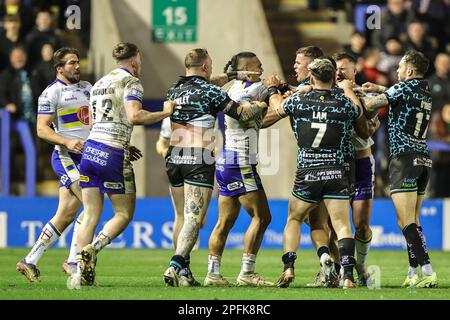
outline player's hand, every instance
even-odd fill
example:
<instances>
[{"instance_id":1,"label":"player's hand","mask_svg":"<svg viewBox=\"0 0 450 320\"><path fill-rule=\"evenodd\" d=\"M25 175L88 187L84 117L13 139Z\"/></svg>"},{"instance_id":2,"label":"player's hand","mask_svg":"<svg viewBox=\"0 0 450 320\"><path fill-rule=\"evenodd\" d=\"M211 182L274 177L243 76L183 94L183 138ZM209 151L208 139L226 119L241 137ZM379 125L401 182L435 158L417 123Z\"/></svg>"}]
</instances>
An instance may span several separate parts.
<instances>
[{"instance_id":1,"label":"player's hand","mask_svg":"<svg viewBox=\"0 0 450 320\"><path fill-rule=\"evenodd\" d=\"M364 92L371 92L378 93L379 91L379 86L376 84L369 82L367 82L362 85L362 87Z\"/></svg>"},{"instance_id":2,"label":"player's hand","mask_svg":"<svg viewBox=\"0 0 450 320\"><path fill-rule=\"evenodd\" d=\"M282 84L282 80L277 76L276 75L272 75L265 79L264 78L263 83L266 88L267 88L274 87L272 86L278 87Z\"/></svg>"},{"instance_id":3,"label":"player's hand","mask_svg":"<svg viewBox=\"0 0 450 320\"><path fill-rule=\"evenodd\" d=\"M138 160L143 157L141 150L140 150L134 146L130 145L129 148L128 147L130 161L134 161Z\"/></svg>"},{"instance_id":4,"label":"player's hand","mask_svg":"<svg viewBox=\"0 0 450 320\"><path fill-rule=\"evenodd\" d=\"M17 107L14 103L10 103L6 105L6 110L7 108L8 112L13 114L17 112Z\"/></svg>"},{"instance_id":5,"label":"player's hand","mask_svg":"<svg viewBox=\"0 0 450 320\"><path fill-rule=\"evenodd\" d=\"M345 89L345 88L349 89L353 89L354 85L353 81L352 81L348 79L344 79L339 82L338 81L338 85L341 89Z\"/></svg>"},{"instance_id":6,"label":"player's hand","mask_svg":"<svg viewBox=\"0 0 450 320\"><path fill-rule=\"evenodd\" d=\"M176 105L175 101L173 100L168 100L164 102L163 108L163 112L164 112L169 115L173 115L172 114Z\"/></svg>"},{"instance_id":7,"label":"player's hand","mask_svg":"<svg viewBox=\"0 0 450 320\"><path fill-rule=\"evenodd\" d=\"M246 102L245 104L246 108L247 109L242 112L247 112L252 114L253 116L247 120L245 121L241 121L241 123L245 128L249 128L260 129L262 125L262 120L266 113L267 113L268 107L266 103L264 102Z\"/></svg>"},{"instance_id":8,"label":"player's hand","mask_svg":"<svg viewBox=\"0 0 450 320\"><path fill-rule=\"evenodd\" d=\"M294 91L289 90L285 92L284 92L283 96L282 94L283 99L287 99L289 97L294 94Z\"/></svg>"},{"instance_id":9,"label":"player's hand","mask_svg":"<svg viewBox=\"0 0 450 320\"><path fill-rule=\"evenodd\" d=\"M85 142L81 140L77 139L69 139L65 144L66 148L70 151L77 154L81 154L83 151L84 144Z\"/></svg>"}]
</instances>

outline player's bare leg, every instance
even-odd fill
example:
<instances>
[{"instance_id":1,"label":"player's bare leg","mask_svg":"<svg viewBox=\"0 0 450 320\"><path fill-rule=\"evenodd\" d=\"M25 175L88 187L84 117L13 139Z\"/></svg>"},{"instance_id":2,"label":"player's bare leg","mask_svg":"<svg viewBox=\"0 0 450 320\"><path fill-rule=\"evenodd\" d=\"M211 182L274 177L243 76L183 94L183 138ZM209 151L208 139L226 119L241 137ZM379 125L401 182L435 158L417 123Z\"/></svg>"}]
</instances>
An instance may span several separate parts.
<instances>
[{"instance_id":1,"label":"player's bare leg","mask_svg":"<svg viewBox=\"0 0 450 320\"><path fill-rule=\"evenodd\" d=\"M370 224L370 220L372 208L372 199L368 199L364 200L356 200L352 202L353 220L353 224L355 228L356 263L355 267L358 273L359 285L367 285L367 281L369 278L367 271L367 258L372 238L372 231L369 225Z\"/></svg>"},{"instance_id":2,"label":"player's bare leg","mask_svg":"<svg viewBox=\"0 0 450 320\"><path fill-rule=\"evenodd\" d=\"M59 192L59 201L57 210L54 216L44 227L37 241L27 256L16 265L16 269L26 277L31 282L39 281L39 277L40 273L36 266L38 262L48 247L56 241L61 234L74 219L80 208L81 202L74 192L64 187L60 187ZM73 189L75 190L79 183L76 182Z\"/></svg>"},{"instance_id":3,"label":"player's bare leg","mask_svg":"<svg viewBox=\"0 0 450 320\"><path fill-rule=\"evenodd\" d=\"M208 271L207 275L204 282L205 285L228 285L230 284L220 273L221 260L228 235L235 222L238 217L240 211L241 205L238 198L219 195L218 203L219 209L219 213L218 220L213 230L209 239Z\"/></svg>"},{"instance_id":4,"label":"player's bare leg","mask_svg":"<svg viewBox=\"0 0 450 320\"><path fill-rule=\"evenodd\" d=\"M295 277L294 268L294 264L297 257L296 253L299 246L301 234L301 225L307 216L309 211L314 208L315 204L309 203L301 200L292 195L289 200L287 222L283 234L283 250L284 254L282 258L284 266L283 272L280 277L277 283L277 287L288 287Z\"/></svg>"},{"instance_id":5,"label":"player's bare leg","mask_svg":"<svg viewBox=\"0 0 450 320\"><path fill-rule=\"evenodd\" d=\"M336 233L338 239L339 253L341 261L341 265L344 270L343 283L343 288L354 288L355 286L353 276L353 270L355 263L354 255L355 249L355 243L351 229L349 206L348 200L328 199L323 199L324 202L330 215L332 226Z\"/></svg>"},{"instance_id":6,"label":"player's bare leg","mask_svg":"<svg viewBox=\"0 0 450 320\"><path fill-rule=\"evenodd\" d=\"M240 203L251 217L252 219L244 237L244 251L242 261L242 266L241 271L237 279L237 284L240 285L263 286L272 286L272 283L263 279L260 275L255 272L255 267L256 257L262 242L264 234L271 220L271 216L266 195L263 189L245 194L239 197Z\"/></svg>"},{"instance_id":7,"label":"player's bare leg","mask_svg":"<svg viewBox=\"0 0 450 320\"><path fill-rule=\"evenodd\" d=\"M418 196L416 191L411 192L403 192L395 193L391 195L397 215L399 228L400 226L407 242L410 257L414 260L414 258L421 267L423 278L419 278L417 273L409 277L409 274L402 286L407 287L433 287L437 286L437 278L436 273L433 272L424 237L421 228L416 224L418 212L420 212L420 207L423 200L423 195ZM410 269L408 273L414 273Z\"/></svg>"},{"instance_id":8,"label":"player's bare leg","mask_svg":"<svg viewBox=\"0 0 450 320\"><path fill-rule=\"evenodd\" d=\"M100 192L98 188L82 188L82 195L84 203L84 216L82 222L78 227L77 238L78 251L77 258L77 272L68 279L67 285L69 289L80 289L81 279L83 277L87 285L93 285L95 280L95 267L96 259L94 250L89 250L89 252L85 252L85 257L82 256L82 252L86 246L92 242L101 214L103 206L104 196Z\"/></svg>"},{"instance_id":9,"label":"player's bare leg","mask_svg":"<svg viewBox=\"0 0 450 320\"><path fill-rule=\"evenodd\" d=\"M185 261L189 256L198 238L200 228L205 217L210 200L212 191L210 188L196 186L189 184L185 184L184 190L185 196L184 223L179 235L175 254L170 261L170 266L164 274L164 279L167 284L171 286L188 286L199 285L190 272L188 263Z\"/></svg>"},{"instance_id":10,"label":"player's bare leg","mask_svg":"<svg viewBox=\"0 0 450 320\"><path fill-rule=\"evenodd\" d=\"M330 229L328 225L329 216L323 201L318 205L319 206L309 213L309 223L311 231L311 239L319 257L320 269L314 282L306 285L313 287L331 286L335 287L338 283L337 275L334 269L334 262L330 255L329 245L330 241Z\"/></svg>"}]
</instances>

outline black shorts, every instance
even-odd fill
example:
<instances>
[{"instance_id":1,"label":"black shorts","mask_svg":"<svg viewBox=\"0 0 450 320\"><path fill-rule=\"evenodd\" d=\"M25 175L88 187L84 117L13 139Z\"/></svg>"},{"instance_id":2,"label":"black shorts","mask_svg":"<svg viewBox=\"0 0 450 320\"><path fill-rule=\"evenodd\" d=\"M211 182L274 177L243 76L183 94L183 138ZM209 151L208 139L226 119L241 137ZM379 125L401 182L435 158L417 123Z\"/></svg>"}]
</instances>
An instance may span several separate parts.
<instances>
[{"instance_id":1,"label":"black shorts","mask_svg":"<svg viewBox=\"0 0 450 320\"><path fill-rule=\"evenodd\" d=\"M311 169L297 169L292 195L303 201L316 204L320 202L323 199L341 199L346 200L350 199L349 180L345 167L341 166L342 167L334 167Z\"/></svg>"},{"instance_id":2,"label":"black shorts","mask_svg":"<svg viewBox=\"0 0 450 320\"><path fill-rule=\"evenodd\" d=\"M166 170L171 186L176 187L181 187L185 183L197 186L213 189L214 185L215 164L213 151L202 148L187 148L170 146L166 158Z\"/></svg>"},{"instance_id":3,"label":"black shorts","mask_svg":"<svg viewBox=\"0 0 450 320\"><path fill-rule=\"evenodd\" d=\"M432 165L432 161L427 155L417 154L405 154L394 157L390 160L389 167L390 193L393 194L401 192L416 192L420 195L424 195L430 175Z\"/></svg>"}]
</instances>

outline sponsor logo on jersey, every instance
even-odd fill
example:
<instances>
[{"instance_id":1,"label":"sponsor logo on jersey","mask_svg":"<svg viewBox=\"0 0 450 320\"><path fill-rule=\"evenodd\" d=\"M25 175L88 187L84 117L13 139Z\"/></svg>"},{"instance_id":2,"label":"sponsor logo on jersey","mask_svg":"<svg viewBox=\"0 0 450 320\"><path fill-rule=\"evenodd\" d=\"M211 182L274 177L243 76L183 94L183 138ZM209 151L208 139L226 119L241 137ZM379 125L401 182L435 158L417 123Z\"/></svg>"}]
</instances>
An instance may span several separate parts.
<instances>
[{"instance_id":1,"label":"sponsor logo on jersey","mask_svg":"<svg viewBox=\"0 0 450 320\"><path fill-rule=\"evenodd\" d=\"M242 182L238 181L231 183L227 185L227 189L230 191L238 190L239 189L243 187L244 186Z\"/></svg>"},{"instance_id":2,"label":"sponsor logo on jersey","mask_svg":"<svg viewBox=\"0 0 450 320\"><path fill-rule=\"evenodd\" d=\"M119 182L104 182L103 185L105 188L109 189L113 189L117 190L125 188L124 187L123 183Z\"/></svg>"},{"instance_id":3,"label":"sponsor logo on jersey","mask_svg":"<svg viewBox=\"0 0 450 320\"><path fill-rule=\"evenodd\" d=\"M83 125L88 125L89 123L89 107L87 106L81 106L77 113L77 116L81 123L85 124Z\"/></svg>"},{"instance_id":4,"label":"sponsor logo on jersey","mask_svg":"<svg viewBox=\"0 0 450 320\"><path fill-rule=\"evenodd\" d=\"M86 182L86 183L90 181L90 178L88 176L84 175L80 175L79 181L82 182Z\"/></svg>"}]
</instances>

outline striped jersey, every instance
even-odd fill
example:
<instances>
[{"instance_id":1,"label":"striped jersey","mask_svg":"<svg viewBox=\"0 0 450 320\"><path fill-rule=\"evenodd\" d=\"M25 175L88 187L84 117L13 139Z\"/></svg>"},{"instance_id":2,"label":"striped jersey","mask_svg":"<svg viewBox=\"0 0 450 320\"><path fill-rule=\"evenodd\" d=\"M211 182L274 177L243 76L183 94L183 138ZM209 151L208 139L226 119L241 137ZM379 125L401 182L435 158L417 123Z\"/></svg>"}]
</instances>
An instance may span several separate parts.
<instances>
[{"instance_id":1,"label":"striped jersey","mask_svg":"<svg viewBox=\"0 0 450 320\"><path fill-rule=\"evenodd\" d=\"M80 81L75 84L69 84L57 79L45 89L40 96L38 102L38 114L56 115L53 124L55 132L64 137L70 139L75 139L86 140L89 134L89 103L91 84L85 81ZM65 147L57 145L54 149L64 151Z\"/></svg>"}]
</instances>

